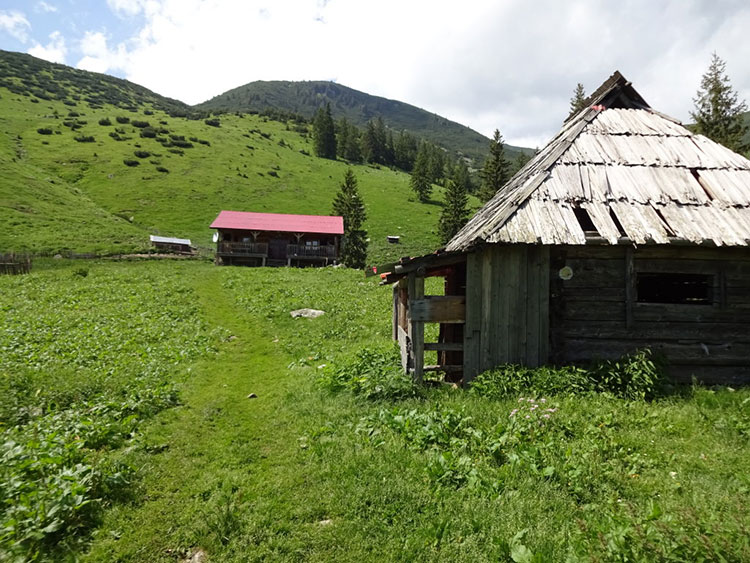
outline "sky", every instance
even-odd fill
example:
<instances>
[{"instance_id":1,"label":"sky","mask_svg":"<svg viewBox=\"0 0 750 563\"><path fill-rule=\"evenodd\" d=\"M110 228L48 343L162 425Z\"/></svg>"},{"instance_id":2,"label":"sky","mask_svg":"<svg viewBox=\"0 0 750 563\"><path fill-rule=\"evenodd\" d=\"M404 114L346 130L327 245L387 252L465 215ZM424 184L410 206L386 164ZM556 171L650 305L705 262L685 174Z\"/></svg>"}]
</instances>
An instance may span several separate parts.
<instances>
[{"instance_id":1,"label":"sky","mask_svg":"<svg viewBox=\"0 0 750 563\"><path fill-rule=\"evenodd\" d=\"M715 51L726 63L726 71L741 99L750 100L750 3L746 0L622 0L618 2L586 0L103 0L0 0L0 49L25 52L50 61L125 78L163 95L194 104L254 80L329 80L372 94L409 103L464 124L490 137L497 128L509 144L540 148L555 134L568 113L570 99L578 82L591 94L614 70L620 70L653 108L687 122L700 81Z\"/></svg>"}]
</instances>

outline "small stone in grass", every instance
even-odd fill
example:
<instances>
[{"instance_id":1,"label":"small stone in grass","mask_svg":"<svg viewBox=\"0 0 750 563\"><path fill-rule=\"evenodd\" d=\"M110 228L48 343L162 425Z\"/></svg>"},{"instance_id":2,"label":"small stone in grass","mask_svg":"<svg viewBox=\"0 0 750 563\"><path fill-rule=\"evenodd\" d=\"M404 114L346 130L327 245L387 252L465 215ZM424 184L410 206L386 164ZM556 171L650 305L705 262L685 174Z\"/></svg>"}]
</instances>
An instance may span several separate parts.
<instances>
[{"instance_id":1,"label":"small stone in grass","mask_svg":"<svg viewBox=\"0 0 750 563\"><path fill-rule=\"evenodd\" d=\"M301 317L306 318L316 318L326 313L321 310L306 308L295 310L290 312L290 314L293 318L297 318Z\"/></svg>"},{"instance_id":2,"label":"small stone in grass","mask_svg":"<svg viewBox=\"0 0 750 563\"><path fill-rule=\"evenodd\" d=\"M249 399L253 399L258 397L257 396L255 393L251 393L247 395L248 400Z\"/></svg>"}]
</instances>

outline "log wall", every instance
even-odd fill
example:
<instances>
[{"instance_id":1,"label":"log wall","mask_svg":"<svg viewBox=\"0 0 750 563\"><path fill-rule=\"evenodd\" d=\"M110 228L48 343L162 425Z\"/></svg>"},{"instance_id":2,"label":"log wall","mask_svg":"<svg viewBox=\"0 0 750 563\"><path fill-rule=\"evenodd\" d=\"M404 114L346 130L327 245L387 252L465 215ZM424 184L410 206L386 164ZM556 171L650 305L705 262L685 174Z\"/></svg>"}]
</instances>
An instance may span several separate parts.
<instances>
[{"instance_id":1,"label":"log wall","mask_svg":"<svg viewBox=\"0 0 750 563\"><path fill-rule=\"evenodd\" d=\"M693 375L708 383L750 383L750 249L653 246L636 248L623 246L564 246L552 248L550 258L550 361L559 364L617 357L639 348L647 347L666 356L671 374L678 380L689 381ZM639 272L701 274L712 276L711 304L638 303L636 281ZM570 280L561 279L560 270L566 266L573 272Z\"/></svg>"}]
</instances>

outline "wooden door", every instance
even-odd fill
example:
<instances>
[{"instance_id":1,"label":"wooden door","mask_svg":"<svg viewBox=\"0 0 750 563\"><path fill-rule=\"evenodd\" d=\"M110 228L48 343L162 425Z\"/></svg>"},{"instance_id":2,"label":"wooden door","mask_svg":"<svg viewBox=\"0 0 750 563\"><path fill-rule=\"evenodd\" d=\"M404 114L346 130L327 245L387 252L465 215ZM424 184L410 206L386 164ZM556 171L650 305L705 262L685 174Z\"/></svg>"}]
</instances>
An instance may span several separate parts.
<instances>
[{"instance_id":1,"label":"wooden door","mask_svg":"<svg viewBox=\"0 0 750 563\"><path fill-rule=\"evenodd\" d=\"M269 243L269 259L276 259L281 260L287 258L287 247L288 241L285 239L271 239Z\"/></svg>"}]
</instances>

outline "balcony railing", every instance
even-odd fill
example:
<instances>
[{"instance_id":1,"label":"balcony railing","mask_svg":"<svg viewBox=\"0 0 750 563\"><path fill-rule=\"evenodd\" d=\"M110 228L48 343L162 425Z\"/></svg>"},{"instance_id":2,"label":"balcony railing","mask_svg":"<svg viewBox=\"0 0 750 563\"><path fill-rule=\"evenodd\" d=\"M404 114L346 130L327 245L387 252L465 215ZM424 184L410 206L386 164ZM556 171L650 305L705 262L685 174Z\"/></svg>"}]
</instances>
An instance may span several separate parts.
<instances>
[{"instance_id":1,"label":"balcony railing","mask_svg":"<svg viewBox=\"0 0 750 563\"><path fill-rule=\"evenodd\" d=\"M223 241L218 244L218 254L229 254L239 256L257 256L264 257L268 255L268 243L235 242Z\"/></svg>"},{"instance_id":2,"label":"balcony railing","mask_svg":"<svg viewBox=\"0 0 750 563\"><path fill-rule=\"evenodd\" d=\"M291 245L287 245L287 254L288 258L301 257L336 258L336 245L326 245L314 246L290 244Z\"/></svg>"}]
</instances>

